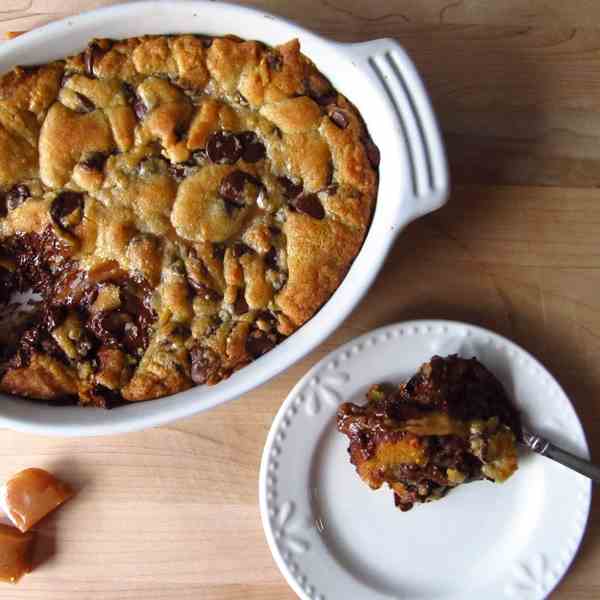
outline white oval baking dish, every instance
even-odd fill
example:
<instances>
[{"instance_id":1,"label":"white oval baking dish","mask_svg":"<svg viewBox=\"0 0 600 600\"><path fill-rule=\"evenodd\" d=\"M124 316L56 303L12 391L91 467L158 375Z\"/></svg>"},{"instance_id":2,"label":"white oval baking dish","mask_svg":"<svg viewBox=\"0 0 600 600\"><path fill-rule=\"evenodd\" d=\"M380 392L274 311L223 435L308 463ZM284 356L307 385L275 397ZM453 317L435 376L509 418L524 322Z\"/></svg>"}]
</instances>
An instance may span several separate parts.
<instances>
[{"instance_id":1,"label":"white oval baking dish","mask_svg":"<svg viewBox=\"0 0 600 600\"><path fill-rule=\"evenodd\" d=\"M255 9L214 2L192 1L155 1L131 3L109 7L67 18L32 31L0 46L0 73L16 65L42 63L81 51L92 37L123 38L145 34L198 33L217 35L234 34L243 38L260 40L272 46L298 37L303 51L359 109L381 154L378 201L371 226L363 246L341 286L315 316L289 339L267 354L213 387L197 387L170 397L126 406L107 411L74 407L52 407L0 395L0 427L41 434L67 436L100 435L138 430L192 415L238 397L276 375L307 354L335 330L350 313L370 287L396 237L409 222L441 206L446 201L449 186L447 165L438 126L425 90L413 64L399 44L390 38L357 44L345 44L332 42L285 20Z\"/></svg>"}]
</instances>

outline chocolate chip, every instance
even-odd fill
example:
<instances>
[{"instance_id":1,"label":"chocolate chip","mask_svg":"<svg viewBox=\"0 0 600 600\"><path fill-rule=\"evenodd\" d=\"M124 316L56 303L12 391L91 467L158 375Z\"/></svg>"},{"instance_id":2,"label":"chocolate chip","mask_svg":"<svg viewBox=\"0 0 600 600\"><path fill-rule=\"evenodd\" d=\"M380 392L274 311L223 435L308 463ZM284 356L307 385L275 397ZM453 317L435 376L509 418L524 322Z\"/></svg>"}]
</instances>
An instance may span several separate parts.
<instances>
[{"instance_id":1,"label":"chocolate chip","mask_svg":"<svg viewBox=\"0 0 600 600\"><path fill-rule=\"evenodd\" d=\"M92 152L85 157L80 163L81 167L87 170L92 171L102 171L107 158L106 154L99 152Z\"/></svg>"},{"instance_id":2,"label":"chocolate chip","mask_svg":"<svg viewBox=\"0 0 600 600\"><path fill-rule=\"evenodd\" d=\"M290 179L284 176L278 177L278 181L283 189L283 194L286 198L290 199L294 199L302 193L303 189L302 184L296 184Z\"/></svg>"},{"instance_id":3,"label":"chocolate chip","mask_svg":"<svg viewBox=\"0 0 600 600\"><path fill-rule=\"evenodd\" d=\"M62 349L50 335L50 331L44 322L46 318L47 314L42 314L33 325L23 332L20 338L18 351L11 361L11 366L18 368L28 365L31 354L37 350L41 350L47 354L64 362L66 357Z\"/></svg>"},{"instance_id":4,"label":"chocolate chip","mask_svg":"<svg viewBox=\"0 0 600 600\"><path fill-rule=\"evenodd\" d=\"M47 355L62 361L66 363L66 356L61 348L55 340L51 337L44 337L40 342L40 347L43 352Z\"/></svg>"},{"instance_id":5,"label":"chocolate chip","mask_svg":"<svg viewBox=\"0 0 600 600\"><path fill-rule=\"evenodd\" d=\"M222 244L213 244L212 249L212 251L213 257L222 261L224 259L225 251L225 246Z\"/></svg>"},{"instance_id":6,"label":"chocolate chip","mask_svg":"<svg viewBox=\"0 0 600 600\"><path fill-rule=\"evenodd\" d=\"M257 142L253 144L249 144L244 147L244 152L241 157L247 162L254 163L264 159L267 154L267 150L264 146L262 142L257 141Z\"/></svg>"},{"instance_id":7,"label":"chocolate chip","mask_svg":"<svg viewBox=\"0 0 600 600\"><path fill-rule=\"evenodd\" d=\"M32 75L35 74L41 69L42 65L39 65L34 64L30 65L23 65L15 68L20 70L24 73L28 75Z\"/></svg>"},{"instance_id":8,"label":"chocolate chip","mask_svg":"<svg viewBox=\"0 0 600 600\"><path fill-rule=\"evenodd\" d=\"M304 213L316 219L323 219L325 215L324 209L317 195L313 193L306 193L299 196L293 201L293 205L297 211Z\"/></svg>"},{"instance_id":9,"label":"chocolate chip","mask_svg":"<svg viewBox=\"0 0 600 600\"><path fill-rule=\"evenodd\" d=\"M380 152L377 146L368 138L364 143L368 159L373 168L378 168L380 163Z\"/></svg>"},{"instance_id":10,"label":"chocolate chip","mask_svg":"<svg viewBox=\"0 0 600 600\"><path fill-rule=\"evenodd\" d=\"M221 368L221 362L219 356L213 351L208 348L202 347L195 347L190 351L191 371L191 380L197 385L201 385L209 382L218 380L218 376Z\"/></svg>"},{"instance_id":11,"label":"chocolate chip","mask_svg":"<svg viewBox=\"0 0 600 600\"><path fill-rule=\"evenodd\" d=\"M156 320L157 316L152 306L152 295L149 290L144 287L145 284L137 284L130 280L120 289L120 294L122 305L120 312L124 312L123 340L123 344L128 352L134 356L142 354L149 342L149 330L152 322Z\"/></svg>"},{"instance_id":12,"label":"chocolate chip","mask_svg":"<svg viewBox=\"0 0 600 600\"><path fill-rule=\"evenodd\" d=\"M93 49L96 45L92 45L85 49L84 56L84 62L86 74L93 76L93 60L94 62L93 53Z\"/></svg>"},{"instance_id":13,"label":"chocolate chip","mask_svg":"<svg viewBox=\"0 0 600 600\"><path fill-rule=\"evenodd\" d=\"M271 70L277 71L281 70L283 65L283 61L282 57L279 53L275 53L271 52L266 55L266 61L268 65Z\"/></svg>"},{"instance_id":14,"label":"chocolate chip","mask_svg":"<svg viewBox=\"0 0 600 600\"><path fill-rule=\"evenodd\" d=\"M40 339L41 333L39 322L31 327L22 335L20 340L21 344L31 349L35 349Z\"/></svg>"},{"instance_id":15,"label":"chocolate chip","mask_svg":"<svg viewBox=\"0 0 600 600\"><path fill-rule=\"evenodd\" d=\"M47 332L50 332L60 325L65 320L66 316L66 310L64 307L56 306L49 306L45 308L41 321L42 325Z\"/></svg>"},{"instance_id":16,"label":"chocolate chip","mask_svg":"<svg viewBox=\"0 0 600 600\"><path fill-rule=\"evenodd\" d=\"M337 194L339 188L339 184L332 184L330 185L329 185L325 188L322 190L329 196L331 196Z\"/></svg>"},{"instance_id":17,"label":"chocolate chip","mask_svg":"<svg viewBox=\"0 0 600 600\"><path fill-rule=\"evenodd\" d=\"M267 322L270 326L274 326L277 322L277 318L271 311L267 310L260 310L256 315L256 321L261 320Z\"/></svg>"},{"instance_id":18,"label":"chocolate chip","mask_svg":"<svg viewBox=\"0 0 600 600\"><path fill-rule=\"evenodd\" d=\"M323 106L327 106L333 104L337 101L338 96L337 92L333 91L333 92L321 95L322 96L316 96L313 98L319 105Z\"/></svg>"},{"instance_id":19,"label":"chocolate chip","mask_svg":"<svg viewBox=\"0 0 600 600\"><path fill-rule=\"evenodd\" d=\"M148 111L148 109L142 99L139 98L134 101L133 105L133 109L139 121L143 119Z\"/></svg>"},{"instance_id":20,"label":"chocolate chip","mask_svg":"<svg viewBox=\"0 0 600 600\"><path fill-rule=\"evenodd\" d=\"M244 187L246 183L248 174L240 170L236 170L224 177L221 182L219 189L219 193L222 198L232 201L236 201L241 199L243 195Z\"/></svg>"},{"instance_id":21,"label":"chocolate chip","mask_svg":"<svg viewBox=\"0 0 600 600\"><path fill-rule=\"evenodd\" d=\"M225 200L236 205L238 209L245 204L245 189L248 184L252 185L258 188L261 184L255 177L241 170L236 170L224 177L220 184L219 191L220 196Z\"/></svg>"},{"instance_id":22,"label":"chocolate chip","mask_svg":"<svg viewBox=\"0 0 600 600\"><path fill-rule=\"evenodd\" d=\"M344 129L349 125L349 120L345 113L338 109L334 109L329 115L330 119L332 120L334 124L338 126L339 128Z\"/></svg>"},{"instance_id":23,"label":"chocolate chip","mask_svg":"<svg viewBox=\"0 0 600 600\"><path fill-rule=\"evenodd\" d=\"M252 249L248 246L242 242L237 242L232 246L232 250L234 257L238 258L243 255L252 252Z\"/></svg>"},{"instance_id":24,"label":"chocolate chip","mask_svg":"<svg viewBox=\"0 0 600 600\"><path fill-rule=\"evenodd\" d=\"M221 300L222 298L221 294L209 287L205 284L197 281L191 277L188 277L189 284L197 295L203 298L208 301L217 302Z\"/></svg>"},{"instance_id":25,"label":"chocolate chip","mask_svg":"<svg viewBox=\"0 0 600 600\"><path fill-rule=\"evenodd\" d=\"M165 162L167 162L165 158L161 156L150 156L142 159L139 163L137 168L138 172L141 176L146 176L155 174L160 173L162 169Z\"/></svg>"},{"instance_id":26,"label":"chocolate chip","mask_svg":"<svg viewBox=\"0 0 600 600\"><path fill-rule=\"evenodd\" d=\"M273 348L277 342L276 337L272 334L267 334L257 329L251 332L247 338L245 346L249 354L255 358L258 358Z\"/></svg>"},{"instance_id":27,"label":"chocolate chip","mask_svg":"<svg viewBox=\"0 0 600 600\"><path fill-rule=\"evenodd\" d=\"M169 163L168 167L168 171L177 182L181 182L185 178L186 174L186 167L183 165L175 163Z\"/></svg>"},{"instance_id":28,"label":"chocolate chip","mask_svg":"<svg viewBox=\"0 0 600 600\"><path fill-rule=\"evenodd\" d=\"M101 59L105 52L95 43L91 43L86 49L84 53L84 61L86 74L93 76L94 74L93 68L95 63Z\"/></svg>"},{"instance_id":29,"label":"chocolate chip","mask_svg":"<svg viewBox=\"0 0 600 600\"><path fill-rule=\"evenodd\" d=\"M115 311L101 311L93 315L86 325L89 329L103 344L111 346L120 345L123 340L125 333L125 324L131 321L120 309Z\"/></svg>"},{"instance_id":30,"label":"chocolate chip","mask_svg":"<svg viewBox=\"0 0 600 600\"><path fill-rule=\"evenodd\" d=\"M32 350L26 347L20 347L10 360L8 366L11 368L19 369L25 367L29 364L31 356ZM22 338L21 341L22 344Z\"/></svg>"},{"instance_id":31,"label":"chocolate chip","mask_svg":"<svg viewBox=\"0 0 600 600\"><path fill-rule=\"evenodd\" d=\"M210 323L206 327L203 334L206 338L207 337L211 336L217 332L223 322L221 318L217 315L213 315L210 319Z\"/></svg>"},{"instance_id":32,"label":"chocolate chip","mask_svg":"<svg viewBox=\"0 0 600 600\"><path fill-rule=\"evenodd\" d=\"M142 300L136 295L131 288L135 285L127 282L120 288L119 293L120 299L122 304L123 310L133 316L140 315L144 309Z\"/></svg>"},{"instance_id":33,"label":"chocolate chip","mask_svg":"<svg viewBox=\"0 0 600 600\"><path fill-rule=\"evenodd\" d=\"M233 164L241 157L243 149L240 141L237 136L227 131L219 131L210 135L208 139L206 148L209 159L214 163L221 164Z\"/></svg>"},{"instance_id":34,"label":"chocolate chip","mask_svg":"<svg viewBox=\"0 0 600 600\"><path fill-rule=\"evenodd\" d=\"M147 344L146 337L146 333L143 329L140 323L136 323L132 321L127 321L124 326L123 344L129 353L135 356L140 355Z\"/></svg>"},{"instance_id":35,"label":"chocolate chip","mask_svg":"<svg viewBox=\"0 0 600 600\"><path fill-rule=\"evenodd\" d=\"M329 81L321 74L317 72L312 72L305 81L305 85L306 93L321 106L325 106L334 102L337 98L337 94Z\"/></svg>"},{"instance_id":36,"label":"chocolate chip","mask_svg":"<svg viewBox=\"0 0 600 600\"><path fill-rule=\"evenodd\" d=\"M334 167L332 160L329 160L327 164L327 168L326 185L329 186L331 185L333 181Z\"/></svg>"},{"instance_id":37,"label":"chocolate chip","mask_svg":"<svg viewBox=\"0 0 600 600\"><path fill-rule=\"evenodd\" d=\"M250 105L247 99L239 92L238 91L235 95L235 101L242 106L246 107Z\"/></svg>"},{"instance_id":38,"label":"chocolate chip","mask_svg":"<svg viewBox=\"0 0 600 600\"><path fill-rule=\"evenodd\" d=\"M241 143L243 148L242 159L249 163L255 163L265 158L266 154L266 149L263 143L260 141L255 133L251 131L247 131L241 133L237 136Z\"/></svg>"},{"instance_id":39,"label":"chocolate chip","mask_svg":"<svg viewBox=\"0 0 600 600\"><path fill-rule=\"evenodd\" d=\"M80 337L75 346L78 355L82 358L86 358L94 349L97 344L95 342L89 334L83 333Z\"/></svg>"},{"instance_id":40,"label":"chocolate chip","mask_svg":"<svg viewBox=\"0 0 600 600\"><path fill-rule=\"evenodd\" d=\"M186 271L184 262L180 259L176 259L171 263L170 268L173 272L179 275L185 275Z\"/></svg>"},{"instance_id":41,"label":"chocolate chip","mask_svg":"<svg viewBox=\"0 0 600 600\"><path fill-rule=\"evenodd\" d=\"M137 97L136 95L135 88L130 84L124 81L121 86L123 94L127 102L131 104L135 101Z\"/></svg>"},{"instance_id":42,"label":"chocolate chip","mask_svg":"<svg viewBox=\"0 0 600 600\"><path fill-rule=\"evenodd\" d=\"M78 92L75 92L80 104L80 109L82 109L77 112L82 112L87 113L91 112L95 110L95 106L93 102L88 98L84 95Z\"/></svg>"},{"instance_id":43,"label":"chocolate chip","mask_svg":"<svg viewBox=\"0 0 600 600\"><path fill-rule=\"evenodd\" d=\"M6 207L10 212L25 202L31 195L30 191L27 185L23 184L18 184L13 186L6 195Z\"/></svg>"},{"instance_id":44,"label":"chocolate chip","mask_svg":"<svg viewBox=\"0 0 600 600\"><path fill-rule=\"evenodd\" d=\"M52 202L50 209L51 216L55 223L61 227L68 229L76 226L82 221L83 215L83 210L84 202L82 193L70 191L64 191L59 194Z\"/></svg>"},{"instance_id":45,"label":"chocolate chip","mask_svg":"<svg viewBox=\"0 0 600 600\"><path fill-rule=\"evenodd\" d=\"M89 307L96 301L99 291L99 286L95 284L88 284L85 288L81 293L80 297L79 302L82 308L89 310Z\"/></svg>"},{"instance_id":46,"label":"chocolate chip","mask_svg":"<svg viewBox=\"0 0 600 600\"><path fill-rule=\"evenodd\" d=\"M187 129L183 123L178 123L175 127L173 132L177 142L182 141L185 136L187 132Z\"/></svg>"},{"instance_id":47,"label":"chocolate chip","mask_svg":"<svg viewBox=\"0 0 600 600\"><path fill-rule=\"evenodd\" d=\"M213 38L212 37L200 34L197 34L196 37L200 39L203 47L207 49L210 48L213 42Z\"/></svg>"},{"instance_id":48,"label":"chocolate chip","mask_svg":"<svg viewBox=\"0 0 600 600\"><path fill-rule=\"evenodd\" d=\"M191 330L189 326L185 324L181 323L176 323L171 331L171 335L175 337L188 338L191 334Z\"/></svg>"},{"instance_id":49,"label":"chocolate chip","mask_svg":"<svg viewBox=\"0 0 600 600\"><path fill-rule=\"evenodd\" d=\"M0 303L4 304L9 301L13 291L17 284L17 276L10 271L4 267L0 266Z\"/></svg>"},{"instance_id":50,"label":"chocolate chip","mask_svg":"<svg viewBox=\"0 0 600 600\"><path fill-rule=\"evenodd\" d=\"M206 149L201 149L193 151L191 156L193 160L197 163L201 163L207 160L209 158L208 157Z\"/></svg>"},{"instance_id":51,"label":"chocolate chip","mask_svg":"<svg viewBox=\"0 0 600 600\"><path fill-rule=\"evenodd\" d=\"M223 203L225 210L230 217L234 215L236 211L237 211L244 207L244 204L229 200L230 199L223 198Z\"/></svg>"},{"instance_id":52,"label":"chocolate chip","mask_svg":"<svg viewBox=\"0 0 600 600\"><path fill-rule=\"evenodd\" d=\"M278 258L278 254L276 249L273 245L265 256L265 262L269 268L274 269L279 269Z\"/></svg>"},{"instance_id":53,"label":"chocolate chip","mask_svg":"<svg viewBox=\"0 0 600 600\"><path fill-rule=\"evenodd\" d=\"M249 311L249 307L245 299L243 290L239 290L236 299L233 306L233 310L234 314L238 315L238 316L246 313Z\"/></svg>"},{"instance_id":54,"label":"chocolate chip","mask_svg":"<svg viewBox=\"0 0 600 600\"><path fill-rule=\"evenodd\" d=\"M124 403L121 394L117 391L109 388L101 384L96 384L90 392L93 404L97 407L107 409L113 408Z\"/></svg>"}]
</instances>

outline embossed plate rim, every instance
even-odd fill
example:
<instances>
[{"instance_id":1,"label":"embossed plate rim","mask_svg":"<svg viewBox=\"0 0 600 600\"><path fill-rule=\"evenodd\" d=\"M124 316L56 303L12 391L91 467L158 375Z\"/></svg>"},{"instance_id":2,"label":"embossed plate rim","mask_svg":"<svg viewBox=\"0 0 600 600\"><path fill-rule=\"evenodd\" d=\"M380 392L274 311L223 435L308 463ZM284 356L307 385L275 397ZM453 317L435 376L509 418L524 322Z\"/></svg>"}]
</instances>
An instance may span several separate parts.
<instances>
[{"instance_id":1,"label":"embossed plate rim","mask_svg":"<svg viewBox=\"0 0 600 600\"><path fill-rule=\"evenodd\" d=\"M312 467L313 455L331 423L335 411L334 404L347 398L344 394L355 394L357 385L362 387L374 382L354 368L350 374L342 368L345 362L377 352L381 355L381 346L387 344L400 348L412 335L442 340L431 353L453 351L444 349L444 341L467 351L498 353L510 368L510 375L517 374L521 379L531 377L541 394L545 392L558 409L551 405L544 419L567 431L574 450L590 456L581 424L570 401L558 383L536 359L513 342L487 329L464 323L442 320L423 320L399 323L376 329L345 344L319 361L291 390L272 423L262 455L259 480L259 496L261 517L268 544L277 565L291 587L303 600L342 600L351 589L353 600L409 599L405 594L372 588L364 580L340 565L320 535L322 524L313 512ZM574 490L567 534L550 545L537 538L529 542L526 560L516 552L508 561L502 585L489 589L482 587L449 591L439 596L440 600L480 599L483 593L489 600L517 598L521 600L540 600L550 594L567 571L577 552L585 531L591 498L591 485L588 480L566 470L559 472L559 482L571 477ZM530 457L535 473L556 467L538 455ZM324 589L324 571L335 581L333 594ZM559 526L546 522L544 529L554 535ZM533 406L531 398L519 398L523 408ZM343 389L352 377L358 379L353 388ZM300 481L290 486L290 471ZM436 504L412 510L436 510ZM349 467L345 458L339 469ZM294 422L302 424L294 430ZM537 416L527 415L535 421ZM542 483L547 484L547 474Z\"/></svg>"}]
</instances>

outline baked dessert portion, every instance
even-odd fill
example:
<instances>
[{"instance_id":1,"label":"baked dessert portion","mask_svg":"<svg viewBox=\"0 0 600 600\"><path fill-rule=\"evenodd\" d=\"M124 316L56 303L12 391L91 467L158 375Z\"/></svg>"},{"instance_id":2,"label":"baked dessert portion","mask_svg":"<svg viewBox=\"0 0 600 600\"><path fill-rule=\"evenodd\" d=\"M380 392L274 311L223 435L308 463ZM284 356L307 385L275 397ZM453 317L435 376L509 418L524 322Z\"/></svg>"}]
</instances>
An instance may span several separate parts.
<instances>
[{"instance_id":1,"label":"baked dessert portion","mask_svg":"<svg viewBox=\"0 0 600 600\"><path fill-rule=\"evenodd\" d=\"M475 358L465 359L454 355L444 358L435 356L407 382L398 386L373 385L367 393L367 403L363 407L348 402L340 406L337 416L338 429L349 438L350 459L360 477L374 490L386 482L393 491L395 503L402 511L410 510L414 504L440 499L451 489L461 484L483 479L499 483L510 477L517 469L516 441L521 437L519 416L498 379Z\"/></svg>"},{"instance_id":2,"label":"baked dessert portion","mask_svg":"<svg viewBox=\"0 0 600 600\"><path fill-rule=\"evenodd\" d=\"M7 313L15 314L14 293L33 290L41 300L8 323L1 321L0 391L51 402L110 407L123 403L161 397L201 384L214 384L265 353L307 321L339 286L362 243L375 205L379 155L358 112L301 53L297 40L275 47L227 36L179 35L93 41L81 54L42 66L18 67L0 78L0 299Z\"/></svg>"}]
</instances>

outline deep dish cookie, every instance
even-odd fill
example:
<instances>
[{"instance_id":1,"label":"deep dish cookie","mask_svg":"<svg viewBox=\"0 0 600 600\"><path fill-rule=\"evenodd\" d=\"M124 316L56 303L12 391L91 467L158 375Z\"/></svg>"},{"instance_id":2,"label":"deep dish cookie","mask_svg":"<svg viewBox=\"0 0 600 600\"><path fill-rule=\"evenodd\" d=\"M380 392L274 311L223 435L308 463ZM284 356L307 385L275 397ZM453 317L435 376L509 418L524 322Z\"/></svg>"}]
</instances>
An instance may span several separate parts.
<instances>
[{"instance_id":1,"label":"deep dish cookie","mask_svg":"<svg viewBox=\"0 0 600 600\"><path fill-rule=\"evenodd\" d=\"M119 403L161 397L200 384L214 384L265 353L307 321L339 286L362 243L374 209L379 155L357 111L301 53L296 40L275 48L238 38L179 35L94 41L79 55L42 66L18 67L0 78L0 300L11 308L15 292L34 290L42 300L2 329L1 391L42 400L108 407Z\"/></svg>"}]
</instances>

